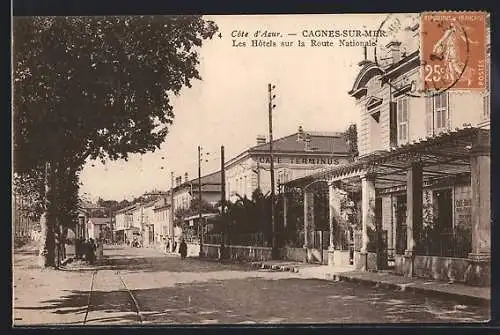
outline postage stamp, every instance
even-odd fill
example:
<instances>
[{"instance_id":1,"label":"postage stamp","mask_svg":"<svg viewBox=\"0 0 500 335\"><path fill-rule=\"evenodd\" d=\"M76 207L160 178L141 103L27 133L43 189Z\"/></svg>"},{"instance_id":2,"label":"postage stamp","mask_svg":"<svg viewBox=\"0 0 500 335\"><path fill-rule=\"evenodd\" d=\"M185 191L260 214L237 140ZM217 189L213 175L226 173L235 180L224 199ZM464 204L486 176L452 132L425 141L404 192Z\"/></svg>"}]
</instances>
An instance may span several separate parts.
<instances>
[{"instance_id":1,"label":"postage stamp","mask_svg":"<svg viewBox=\"0 0 500 335\"><path fill-rule=\"evenodd\" d=\"M485 90L487 81L486 51L487 37L486 25L487 21L487 13L483 12L423 12L421 16L421 51L422 73L425 90L430 91L457 90Z\"/></svg>"}]
</instances>

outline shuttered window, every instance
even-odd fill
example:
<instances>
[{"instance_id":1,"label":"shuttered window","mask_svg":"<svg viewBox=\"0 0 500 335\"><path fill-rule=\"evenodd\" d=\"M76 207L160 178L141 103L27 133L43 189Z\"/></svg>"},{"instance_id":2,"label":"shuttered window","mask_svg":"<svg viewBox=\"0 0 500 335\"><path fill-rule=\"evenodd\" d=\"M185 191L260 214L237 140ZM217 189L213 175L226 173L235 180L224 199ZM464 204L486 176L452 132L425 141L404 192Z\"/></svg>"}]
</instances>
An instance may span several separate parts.
<instances>
[{"instance_id":1,"label":"shuttered window","mask_svg":"<svg viewBox=\"0 0 500 335\"><path fill-rule=\"evenodd\" d=\"M397 127L398 137L398 143L404 143L408 141L408 112L409 100L407 97L403 97L397 100L397 121L398 129Z\"/></svg>"},{"instance_id":2,"label":"shuttered window","mask_svg":"<svg viewBox=\"0 0 500 335\"><path fill-rule=\"evenodd\" d=\"M447 129L449 122L448 94L446 92L438 95L434 96L433 101L434 112L435 124L435 129L439 132Z\"/></svg>"},{"instance_id":3,"label":"shuttered window","mask_svg":"<svg viewBox=\"0 0 500 335\"><path fill-rule=\"evenodd\" d=\"M433 100L432 96L429 96L425 98L425 104L426 124L426 135L429 136L433 136L433 130L434 126L433 119Z\"/></svg>"}]
</instances>

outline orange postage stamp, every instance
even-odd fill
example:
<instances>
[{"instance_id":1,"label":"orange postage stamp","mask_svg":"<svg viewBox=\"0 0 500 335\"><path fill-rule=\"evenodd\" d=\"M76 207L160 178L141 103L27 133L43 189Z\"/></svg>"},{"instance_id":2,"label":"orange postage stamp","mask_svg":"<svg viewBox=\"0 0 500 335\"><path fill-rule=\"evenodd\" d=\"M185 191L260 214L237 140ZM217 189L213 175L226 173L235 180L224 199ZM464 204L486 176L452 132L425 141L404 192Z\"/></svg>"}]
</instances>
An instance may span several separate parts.
<instances>
[{"instance_id":1,"label":"orange postage stamp","mask_svg":"<svg viewBox=\"0 0 500 335\"><path fill-rule=\"evenodd\" d=\"M486 26L488 17L486 12L426 12L421 15L421 37L422 73L425 91L464 90L482 90L486 88L488 67L486 60L486 47L488 39Z\"/></svg>"}]
</instances>

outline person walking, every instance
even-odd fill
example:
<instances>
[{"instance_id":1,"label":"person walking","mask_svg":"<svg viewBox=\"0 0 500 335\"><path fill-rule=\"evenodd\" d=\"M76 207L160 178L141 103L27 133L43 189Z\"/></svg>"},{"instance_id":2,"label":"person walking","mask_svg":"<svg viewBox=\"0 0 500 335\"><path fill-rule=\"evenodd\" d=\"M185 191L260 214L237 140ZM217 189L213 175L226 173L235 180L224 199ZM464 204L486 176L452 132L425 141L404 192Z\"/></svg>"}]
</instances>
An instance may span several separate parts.
<instances>
[{"instance_id":1,"label":"person walking","mask_svg":"<svg viewBox=\"0 0 500 335\"><path fill-rule=\"evenodd\" d=\"M88 243L87 250L87 259L90 265L93 265L95 262L96 256L95 251L96 253L96 245L93 239L91 238L90 238Z\"/></svg>"},{"instance_id":2,"label":"person walking","mask_svg":"<svg viewBox=\"0 0 500 335\"><path fill-rule=\"evenodd\" d=\"M179 246L179 252L181 256L181 259L185 259L187 255L187 245L185 241L183 240L182 240Z\"/></svg>"}]
</instances>

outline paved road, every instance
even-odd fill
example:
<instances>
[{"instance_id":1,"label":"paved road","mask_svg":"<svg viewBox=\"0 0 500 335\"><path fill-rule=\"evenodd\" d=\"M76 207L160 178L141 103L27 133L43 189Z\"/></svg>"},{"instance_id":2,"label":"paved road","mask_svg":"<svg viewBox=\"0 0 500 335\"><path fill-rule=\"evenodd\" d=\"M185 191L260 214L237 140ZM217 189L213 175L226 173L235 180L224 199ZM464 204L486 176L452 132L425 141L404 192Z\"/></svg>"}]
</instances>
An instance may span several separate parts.
<instances>
[{"instance_id":1,"label":"paved road","mask_svg":"<svg viewBox=\"0 0 500 335\"><path fill-rule=\"evenodd\" d=\"M183 260L175 256L166 256L153 249L114 248L104 251L108 255L107 264L95 275L90 317L93 323L137 324L138 320L132 301L125 292L120 277L132 293L139 307L143 324L209 324L213 323L232 324L259 323L360 323L463 322L486 321L489 317L489 308L461 305L453 301L406 292L398 292L346 282L331 282L305 278L300 274L247 269L237 265L230 265L192 259ZM60 311L64 308L69 311L85 309L89 290L89 286L84 290L67 291L59 304L52 302L51 308ZM93 272L89 270L86 274L89 283Z\"/></svg>"}]
</instances>

